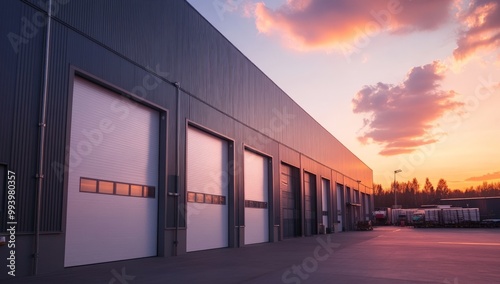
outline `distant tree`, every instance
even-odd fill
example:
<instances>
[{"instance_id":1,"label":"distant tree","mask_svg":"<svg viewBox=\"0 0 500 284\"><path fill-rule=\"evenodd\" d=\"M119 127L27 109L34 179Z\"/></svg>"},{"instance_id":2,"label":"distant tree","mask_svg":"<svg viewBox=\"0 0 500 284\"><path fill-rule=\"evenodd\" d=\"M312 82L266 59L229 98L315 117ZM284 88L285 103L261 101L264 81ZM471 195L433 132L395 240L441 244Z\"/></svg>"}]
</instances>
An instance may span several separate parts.
<instances>
[{"instance_id":1,"label":"distant tree","mask_svg":"<svg viewBox=\"0 0 500 284\"><path fill-rule=\"evenodd\" d=\"M445 180L441 178L438 182L438 184L436 187L436 202L439 203L441 199L449 197L450 193L450 190Z\"/></svg>"},{"instance_id":2,"label":"distant tree","mask_svg":"<svg viewBox=\"0 0 500 284\"><path fill-rule=\"evenodd\" d=\"M383 195L384 191L381 184L374 184L374 194L379 196Z\"/></svg>"},{"instance_id":3,"label":"distant tree","mask_svg":"<svg viewBox=\"0 0 500 284\"><path fill-rule=\"evenodd\" d=\"M388 207L391 206L387 204L387 195L383 188L381 184L374 184L374 203L375 207Z\"/></svg>"},{"instance_id":4,"label":"distant tree","mask_svg":"<svg viewBox=\"0 0 500 284\"><path fill-rule=\"evenodd\" d=\"M418 180L415 178L413 178L412 183L412 187L416 193L417 192L420 190L420 186Z\"/></svg>"},{"instance_id":5,"label":"distant tree","mask_svg":"<svg viewBox=\"0 0 500 284\"><path fill-rule=\"evenodd\" d=\"M458 189L451 190L444 179L440 179L435 189L427 177L422 191L417 179L413 178L411 181L403 182L397 182L386 190L379 184L374 184L374 195L375 207L391 207L394 203L394 188L397 192L398 204L401 205L405 208L412 208L419 207L426 204L439 204L441 199L451 197L455 198L468 197L475 197L500 196L500 182L492 183L484 182L474 187L472 186L462 191Z\"/></svg>"},{"instance_id":6,"label":"distant tree","mask_svg":"<svg viewBox=\"0 0 500 284\"><path fill-rule=\"evenodd\" d=\"M429 204L433 202L435 197L435 192L434 188L432 184L428 178L426 178L425 184L423 190L424 198L423 200L424 204Z\"/></svg>"},{"instance_id":7,"label":"distant tree","mask_svg":"<svg viewBox=\"0 0 500 284\"><path fill-rule=\"evenodd\" d=\"M464 197L477 197L478 195L477 191L471 186L471 187L465 189L464 193Z\"/></svg>"},{"instance_id":8,"label":"distant tree","mask_svg":"<svg viewBox=\"0 0 500 284\"><path fill-rule=\"evenodd\" d=\"M464 196L464 192L458 189L455 189L451 192L449 197L454 198L459 198Z\"/></svg>"},{"instance_id":9,"label":"distant tree","mask_svg":"<svg viewBox=\"0 0 500 284\"><path fill-rule=\"evenodd\" d=\"M420 198L420 186L418 180L414 177L410 184L410 181L409 183L410 191L412 195L411 202L411 207L416 207L420 205L421 205Z\"/></svg>"}]
</instances>

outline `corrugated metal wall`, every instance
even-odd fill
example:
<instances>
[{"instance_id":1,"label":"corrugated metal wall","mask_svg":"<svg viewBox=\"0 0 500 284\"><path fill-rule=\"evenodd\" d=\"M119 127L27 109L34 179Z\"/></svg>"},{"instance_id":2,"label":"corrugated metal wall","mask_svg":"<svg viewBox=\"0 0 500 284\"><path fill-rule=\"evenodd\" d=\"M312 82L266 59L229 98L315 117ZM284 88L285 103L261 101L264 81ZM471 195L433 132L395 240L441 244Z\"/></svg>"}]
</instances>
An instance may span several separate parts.
<instances>
[{"instance_id":1,"label":"corrugated metal wall","mask_svg":"<svg viewBox=\"0 0 500 284\"><path fill-rule=\"evenodd\" d=\"M450 199L441 199L441 204L446 205L451 205L455 207L472 208L479 208L480 216L481 220L488 219L500 219L500 198L486 198L476 197L478 198Z\"/></svg>"},{"instance_id":2,"label":"corrugated metal wall","mask_svg":"<svg viewBox=\"0 0 500 284\"><path fill-rule=\"evenodd\" d=\"M141 1L133 2L128 5L115 5L114 1L72 1L62 7L58 16L61 20L142 66L159 66L169 73L168 79L180 82L183 89L190 94L243 123L259 130L269 128L270 121L279 113L291 113L296 116L289 121L295 131L267 131L271 137L349 176L360 176L367 184L371 184L371 171L355 155L350 152L336 139L316 122L233 46L212 27L185 1L149 1L146 6ZM140 19L135 22L130 19Z\"/></svg>"},{"instance_id":3,"label":"corrugated metal wall","mask_svg":"<svg viewBox=\"0 0 500 284\"><path fill-rule=\"evenodd\" d=\"M181 101L181 120L189 119L258 149L276 158L274 165L274 188L279 188L279 158L286 159L299 153L321 165L317 168L327 167L350 178L352 187L356 186L354 179L360 179L371 191L372 171L367 166L315 121L210 25L186 1L129 1L125 4L110 0L56 1L52 34L48 107L45 175L42 200L42 231L61 231L64 208L64 181L66 152L71 66L84 71L124 90L138 95L169 110L168 141L168 190L175 185L175 89L169 82L180 82L182 90ZM26 44L20 44L18 54L14 52L8 41L2 39L2 56L1 77L3 90L0 118L11 123L1 123L0 162L8 163L10 168L18 172L19 202L20 231L27 232L32 231L33 225L37 157L38 129L41 96L45 27L41 24ZM8 0L1 14L3 35L12 32L22 34L24 17L29 22L43 10L43 1ZM185 152L185 129L181 129L181 153ZM154 82L158 84L143 93L144 87ZM166 227L173 227L173 221L170 217L166 219ZM239 163L243 156L236 151L235 161ZM279 122L279 128L274 127L272 122ZM181 168L186 166L181 158ZM236 179L236 189L241 181ZM172 205L169 198L167 208ZM181 217L181 227L185 223Z\"/></svg>"},{"instance_id":4,"label":"corrugated metal wall","mask_svg":"<svg viewBox=\"0 0 500 284\"><path fill-rule=\"evenodd\" d=\"M27 42L8 46L2 53L6 60L2 62L2 104L2 124L1 139L6 147L1 149L0 159L8 164L8 168L16 173L16 201L18 205L16 209L16 216L18 223L17 232L27 232L33 230L33 210L35 198L35 187L37 166L38 138L38 127L40 103L41 79L40 75L43 71L43 47L44 37L35 34L44 34L44 29L40 30L28 30L27 35L34 35L27 40ZM25 30L22 25L27 19L31 19L35 10L28 6L20 4L16 1L9 1L8 7L13 7L12 11L1 15L3 23L8 23L10 30L2 35L12 33L22 35Z\"/></svg>"}]
</instances>

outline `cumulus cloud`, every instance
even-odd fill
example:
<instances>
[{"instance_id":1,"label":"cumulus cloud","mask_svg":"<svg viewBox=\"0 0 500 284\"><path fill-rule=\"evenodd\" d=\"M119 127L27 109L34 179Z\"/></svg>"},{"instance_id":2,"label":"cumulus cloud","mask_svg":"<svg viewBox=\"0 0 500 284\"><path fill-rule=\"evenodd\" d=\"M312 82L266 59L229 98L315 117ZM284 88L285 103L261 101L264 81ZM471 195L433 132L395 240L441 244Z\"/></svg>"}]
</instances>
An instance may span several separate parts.
<instances>
[{"instance_id":1,"label":"cumulus cloud","mask_svg":"<svg viewBox=\"0 0 500 284\"><path fill-rule=\"evenodd\" d=\"M435 30L443 23L447 21L451 15L450 10L454 0L422 0L416 1L406 0L287 0L285 4L274 10L269 9L264 3L258 3L255 7L256 26L261 33L281 35L293 48L305 50L336 47L340 45L353 43L360 38L368 36L373 36L384 30L394 33L404 33L423 30Z\"/></svg>"},{"instance_id":2,"label":"cumulus cloud","mask_svg":"<svg viewBox=\"0 0 500 284\"><path fill-rule=\"evenodd\" d=\"M498 0L474 0L469 5L459 16L460 21L464 24L464 28L460 33L457 43L457 47L454 51L454 57L458 60L462 60L468 57L478 50L484 50L495 49L500 46L500 4Z\"/></svg>"},{"instance_id":3,"label":"cumulus cloud","mask_svg":"<svg viewBox=\"0 0 500 284\"><path fill-rule=\"evenodd\" d=\"M500 172L493 172L495 173L490 173L480 176L475 177L471 177L465 180L468 181L484 181L491 180L500 179Z\"/></svg>"},{"instance_id":4,"label":"cumulus cloud","mask_svg":"<svg viewBox=\"0 0 500 284\"><path fill-rule=\"evenodd\" d=\"M221 20L224 20L224 15L227 13L239 13L243 16L249 18L253 16L253 12L255 9L255 3L251 0L214 0L212 3L214 7Z\"/></svg>"},{"instance_id":5,"label":"cumulus cloud","mask_svg":"<svg viewBox=\"0 0 500 284\"><path fill-rule=\"evenodd\" d=\"M413 152L419 146L437 142L439 138L432 132L436 121L450 111L460 108L464 104L455 100L457 94L452 90L440 90L440 82L444 77L445 67L437 61L430 64L412 68L403 82L397 85L382 83L363 87L352 100L354 113L366 113L369 117L364 119L365 131L357 138L364 143L376 143L382 145L383 149L379 154L387 156Z\"/></svg>"}]
</instances>

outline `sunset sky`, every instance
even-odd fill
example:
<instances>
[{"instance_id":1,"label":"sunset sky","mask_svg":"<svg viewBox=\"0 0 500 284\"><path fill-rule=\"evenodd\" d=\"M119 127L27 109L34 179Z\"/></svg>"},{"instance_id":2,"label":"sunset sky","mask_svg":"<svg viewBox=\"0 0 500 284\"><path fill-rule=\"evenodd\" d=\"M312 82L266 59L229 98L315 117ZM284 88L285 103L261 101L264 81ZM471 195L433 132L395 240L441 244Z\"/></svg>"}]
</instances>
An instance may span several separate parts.
<instances>
[{"instance_id":1,"label":"sunset sky","mask_svg":"<svg viewBox=\"0 0 500 284\"><path fill-rule=\"evenodd\" d=\"M390 187L396 169L404 170L396 176L398 181L405 181L416 177L422 186L427 176L435 187L440 177L444 178L451 189L460 189L485 182L500 182L500 1L494 0L263 0L188 0L203 16L259 68L324 127L374 170L374 183L380 183L386 188Z\"/></svg>"}]
</instances>

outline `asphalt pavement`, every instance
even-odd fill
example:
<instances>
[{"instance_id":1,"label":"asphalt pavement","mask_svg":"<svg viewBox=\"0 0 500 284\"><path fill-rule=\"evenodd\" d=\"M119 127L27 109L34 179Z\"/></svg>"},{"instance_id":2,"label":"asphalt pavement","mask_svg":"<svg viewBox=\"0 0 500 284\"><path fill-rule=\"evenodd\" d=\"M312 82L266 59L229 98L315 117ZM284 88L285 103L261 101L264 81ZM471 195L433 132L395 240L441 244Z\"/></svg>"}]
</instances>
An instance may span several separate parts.
<instances>
[{"instance_id":1,"label":"asphalt pavement","mask_svg":"<svg viewBox=\"0 0 500 284\"><path fill-rule=\"evenodd\" d=\"M237 248L222 249L189 253L175 257L156 257L69 268L56 273L12 279L4 283L68 283L72 284L87 283L129 284L144 283L294 283L305 283L432 283L461 284L500 283L500 229L415 229L407 227L379 227L371 231L360 231L291 239L275 243L260 244Z\"/></svg>"}]
</instances>

